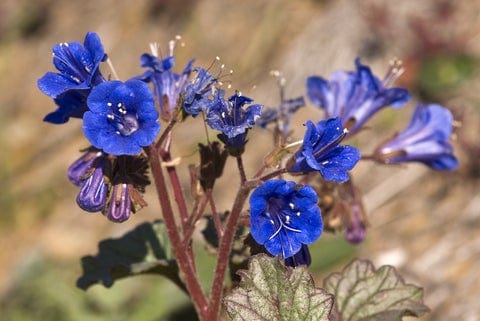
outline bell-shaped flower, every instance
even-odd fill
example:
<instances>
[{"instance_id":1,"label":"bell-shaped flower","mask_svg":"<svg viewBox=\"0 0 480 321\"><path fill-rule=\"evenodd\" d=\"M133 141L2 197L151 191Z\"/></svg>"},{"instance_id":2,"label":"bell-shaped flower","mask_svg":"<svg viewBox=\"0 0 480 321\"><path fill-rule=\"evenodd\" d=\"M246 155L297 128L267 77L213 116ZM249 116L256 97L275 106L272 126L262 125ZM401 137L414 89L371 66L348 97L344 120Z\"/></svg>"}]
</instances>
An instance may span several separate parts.
<instances>
[{"instance_id":1,"label":"bell-shaped flower","mask_svg":"<svg viewBox=\"0 0 480 321\"><path fill-rule=\"evenodd\" d=\"M307 94L313 104L325 110L325 118L340 117L343 126L349 130L349 135L356 133L361 129L365 122L381 109L390 105L395 108L403 106L410 98L406 89L402 88L389 88L373 74L368 66L361 64L358 57L355 62L357 68L356 72L337 71L332 74L329 80L316 76L309 77L306 84L307 90Z\"/></svg>"},{"instance_id":2,"label":"bell-shaped flower","mask_svg":"<svg viewBox=\"0 0 480 321\"><path fill-rule=\"evenodd\" d=\"M383 163L392 164L407 162L420 162L436 170L455 170L458 166L458 161L453 152L453 147L449 141L452 134L453 126L453 117L450 111L446 108L437 104L419 104L414 111L412 118L408 127L394 137L389 141L377 148L374 154L374 159Z\"/></svg>"},{"instance_id":3,"label":"bell-shaped flower","mask_svg":"<svg viewBox=\"0 0 480 321\"><path fill-rule=\"evenodd\" d=\"M202 68L195 68L196 73L196 77L186 86L184 95L183 108L186 113L191 115L195 117L201 112L206 110L209 106L213 100L215 96L217 80L210 72Z\"/></svg>"},{"instance_id":4,"label":"bell-shaped flower","mask_svg":"<svg viewBox=\"0 0 480 321\"><path fill-rule=\"evenodd\" d=\"M162 119L169 120L172 116L174 111L178 106L180 95L185 88L188 79L192 69L193 59L188 63L181 74L178 74L172 71L175 61L174 56L170 56L164 59L163 60L153 55L146 53L141 56L141 66L149 69L137 79L153 83L154 93L160 107L160 115Z\"/></svg>"},{"instance_id":5,"label":"bell-shaped flower","mask_svg":"<svg viewBox=\"0 0 480 321\"><path fill-rule=\"evenodd\" d=\"M148 146L153 143L160 129L158 121L158 113L154 104L154 99L147 84L139 80L134 79L124 82L119 81L108 81L94 87L88 98L89 111L84 114L83 121L83 132L92 145L108 154L117 155L134 155L140 153L143 147Z\"/></svg>"},{"instance_id":6,"label":"bell-shaped flower","mask_svg":"<svg viewBox=\"0 0 480 321\"><path fill-rule=\"evenodd\" d=\"M107 59L103 46L97 34L92 32L88 32L83 45L77 42L65 43L61 43L54 46L53 51L53 63L59 73L48 72L38 80L38 86L41 91L49 97L54 98L55 102L58 106L57 110L47 115L44 120L52 123L59 124L67 122L70 117L74 117L81 118L87 109L86 102L87 97L92 87L106 81L100 72L99 67L100 63Z\"/></svg>"},{"instance_id":7,"label":"bell-shaped flower","mask_svg":"<svg viewBox=\"0 0 480 321\"><path fill-rule=\"evenodd\" d=\"M207 110L206 119L207 124L212 128L221 132L219 136L220 140L225 143L231 155L238 155L243 152L246 141L247 130L254 126L256 120L260 117L261 111L263 106L258 104L249 105L247 108L243 108L246 104L251 104L253 100L238 93L231 96L228 100L224 99L224 90L218 90L217 94Z\"/></svg>"},{"instance_id":8,"label":"bell-shaped flower","mask_svg":"<svg viewBox=\"0 0 480 321\"><path fill-rule=\"evenodd\" d=\"M302 147L295 154L288 166L289 172L307 172L318 171L326 181L344 182L349 179L348 171L354 167L361 157L360 152L356 148L349 145L338 145L346 135L348 131L343 128L339 118L332 118L327 120L323 120L317 123L317 125L310 121L305 124L307 128L304 137Z\"/></svg>"},{"instance_id":9,"label":"bell-shaped flower","mask_svg":"<svg viewBox=\"0 0 480 321\"><path fill-rule=\"evenodd\" d=\"M257 122L258 126L264 129L271 123L275 123L275 129L276 133L280 134L282 138L283 142L285 142L290 134L290 122L293 114L301 108L305 106L305 99L301 96L293 99L283 100L279 106L275 108L268 108L263 110L261 115Z\"/></svg>"},{"instance_id":10,"label":"bell-shaped flower","mask_svg":"<svg viewBox=\"0 0 480 321\"><path fill-rule=\"evenodd\" d=\"M321 213L320 209L317 204L318 198L316 193L313 188L307 185L303 186L299 185L292 181L287 181L279 179L266 181L265 183L254 190L250 198L250 213L251 235L257 243L264 246L271 255L281 255L285 260L297 254L301 250L303 245L311 244L318 239L322 232L323 228Z\"/></svg>"}]
</instances>

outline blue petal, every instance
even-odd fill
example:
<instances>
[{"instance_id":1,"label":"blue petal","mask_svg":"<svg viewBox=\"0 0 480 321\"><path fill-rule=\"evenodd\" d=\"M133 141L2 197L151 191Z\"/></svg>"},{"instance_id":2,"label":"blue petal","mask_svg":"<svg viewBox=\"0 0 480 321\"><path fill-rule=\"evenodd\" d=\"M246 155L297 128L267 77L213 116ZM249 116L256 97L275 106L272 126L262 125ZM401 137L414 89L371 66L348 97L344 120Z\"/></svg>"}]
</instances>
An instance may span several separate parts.
<instances>
[{"instance_id":1,"label":"blue petal","mask_svg":"<svg viewBox=\"0 0 480 321\"><path fill-rule=\"evenodd\" d=\"M53 100L58 105L58 109L50 113L45 116L44 121L56 124L60 124L64 123L68 121L70 117L78 118L82 118L84 113L88 110L86 103L86 96L88 95L88 91L68 91L64 94Z\"/></svg>"},{"instance_id":2,"label":"blue petal","mask_svg":"<svg viewBox=\"0 0 480 321\"><path fill-rule=\"evenodd\" d=\"M123 83L120 81L115 80L113 81L108 81L98 85L94 87L87 99L87 104L89 108L92 112L99 113L105 113L105 114L109 112L109 108L107 105L108 102L116 103L112 96L115 89Z\"/></svg>"},{"instance_id":3,"label":"blue petal","mask_svg":"<svg viewBox=\"0 0 480 321\"><path fill-rule=\"evenodd\" d=\"M457 169L459 164L457 158L453 155L448 155L448 154L439 157L432 161L426 162L424 163L428 166L436 170L443 171L451 171Z\"/></svg>"},{"instance_id":4,"label":"blue petal","mask_svg":"<svg viewBox=\"0 0 480 321\"><path fill-rule=\"evenodd\" d=\"M89 51L91 57L94 63L98 64L99 62L104 61L108 58L107 57L104 52L104 48L99 37L96 33L92 32L88 32L85 37L84 44L85 48Z\"/></svg>"},{"instance_id":5,"label":"blue petal","mask_svg":"<svg viewBox=\"0 0 480 321\"><path fill-rule=\"evenodd\" d=\"M316 76L312 76L307 78L306 84L307 90L307 95L313 104L319 107L326 108L327 104L327 95L331 94L328 82L324 79L320 77Z\"/></svg>"},{"instance_id":6,"label":"blue petal","mask_svg":"<svg viewBox=\"0 0 480 321\"><path fill-rule=\"evenodd\" d=\"M37 82L38 87L43 93L52 98L55 98L66 91L72 89L84 89L89 87L84 85L79 85L70 79L69 77L58 74L51 72L47 72L44 76L40 78Z\"/></svg>"}]
</instances>

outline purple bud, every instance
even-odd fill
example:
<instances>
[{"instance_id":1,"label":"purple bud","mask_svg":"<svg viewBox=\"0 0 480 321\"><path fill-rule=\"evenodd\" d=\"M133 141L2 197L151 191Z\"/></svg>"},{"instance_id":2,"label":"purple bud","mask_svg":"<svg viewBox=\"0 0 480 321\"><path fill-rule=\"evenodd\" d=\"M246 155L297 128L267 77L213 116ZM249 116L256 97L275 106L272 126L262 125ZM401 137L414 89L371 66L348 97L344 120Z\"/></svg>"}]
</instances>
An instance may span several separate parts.
<instances>
[{"instance_id":1,"label":"purple bud","mask_svg":"<svg viewBox=\"0 0 480 321\"><path fill-rule=\"evenodd\" d=\"M83 178L91 167L92 164L95 159L103 154L98 150L93 148L89 148L86 153L85 153L78 159L69 166L67 173L69 179L74 185L81 186L84 180Z\"/></svg>"},{"instance_id":2,"label":"purple bud","mask_svg":"<svg viewBox=\"0 0 480 321\"><path fill-rule=\"evenodd\" d=\"M352 203L350 210L350 220L349 224L347 224L345 232L345 238L351 243L356 244L361 242L364 240L366 233L366 227L362 219L363 215L363 211L362 207L357 203Z\"/></svg>"},{"instance_id":3,"label":"purple bud","mask_svg":"<svg viewBox=\"0 0 480 321\"><path fill-rule=\"evenodd\" d=\"M311 257L308 245L304 244L302 244L302 246L299 252L298 252L294 255L286 259L285 260L285 266L296 267L301 265L305 265L310 266L311 262Z\"/></svg>"},{"instance_id":4,"label":"purple bud","mask_svg":"<svg viewBox=\"0 0 480 321\"><path fill-rule=\"evenodd\" d=\"M86 180L84 180L79 193L77 197L77 203L79 207L86 211L91 212L97 212L102 210L105 206L107 197L108 187L105 181L103 169L104 160L102 159L97 163L93 172Z\"/></svg>"},{"instance_id":5,"label":"purple bud","mask_svg":"<svg viewBox=\"0 0 480 321\"><path fill-rule=\"evenodd\" d=\"M111 196L108 207L105 208L104 215L106 215L108 219L114 222L120 223L126 220L130 217L131 209L131 200L129 190L130 187L129 184L123 183L113 185Z\"/></svg>"}]
</instances>

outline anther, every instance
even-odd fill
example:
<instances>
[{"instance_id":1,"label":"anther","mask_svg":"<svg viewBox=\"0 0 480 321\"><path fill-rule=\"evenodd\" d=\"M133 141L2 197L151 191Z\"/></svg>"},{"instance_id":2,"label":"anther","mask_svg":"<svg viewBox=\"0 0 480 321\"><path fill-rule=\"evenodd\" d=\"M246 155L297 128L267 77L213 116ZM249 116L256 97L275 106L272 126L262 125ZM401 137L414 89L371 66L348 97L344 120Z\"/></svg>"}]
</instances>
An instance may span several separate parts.
<instances>
[{"instance_id":1,"label":"anther","mask_svg":"<svg viewBox=\"0 0 480 321\"><path fill-rule=\"evenodd\" d=\"M403 66L403 62L399 59L397 58L393 58L389 63L389 67L385 76L382 82L385 87L390 87L401 74L406 70Z\"/></svg>"}]
</instances>

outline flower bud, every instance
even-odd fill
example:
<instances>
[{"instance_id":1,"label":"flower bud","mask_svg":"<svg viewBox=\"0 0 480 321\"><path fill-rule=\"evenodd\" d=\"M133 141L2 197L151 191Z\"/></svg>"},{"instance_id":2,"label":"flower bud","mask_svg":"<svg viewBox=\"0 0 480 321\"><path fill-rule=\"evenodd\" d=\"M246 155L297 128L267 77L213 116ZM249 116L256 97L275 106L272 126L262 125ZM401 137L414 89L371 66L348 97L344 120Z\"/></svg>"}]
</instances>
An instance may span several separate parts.
<instances>
[{"instance_id":1,"label":"flower bud","mask_svg":"<svg viewBox=\"0 0 480 321\"><path fill-rule=\"evenodd\" d=\"M82 185L83 178L91 168L93 161L102 155L102 152L92 147L91 147L78 159L71 164L68 169L67 174L70 181L74 184L78 186Z\"/></svg>"},{"instance_id":2,"label":"flower bud","mask_svg":"<svg viewBox=\"0 0 480 321\"><path fill-rule=\"evenodd\" d=\"M307 245L303 244L299 252L298 252L294 255L291 257L285 259L285 264L286 266L295 267L303 265L305 265L309 266L311 263L311 257L309 249Z\"/></svg>"},{"instance_id":3,"label":"flower bud","mask_svg":"<svg viewBox=\"0 0 480 321\"><path fill-rule=\"evenodd\" d=\"M130 217L131 209L131 202L129 190L131 185L123 183L113 185L110 199L107 207L105 207L104 214L108 219L114 222L120 223L126 220Z\"/></svg>"},{"instance_id":4,"label":"flower bud","mask_svg":"<svg viewBox=\"0 0 480 321\"><path fill-rule=\"evenodd\" d=\"M357 203L353 203L350 207L349 217L349 221L346 225L345 234L345 238L351 243L355 244L359 243L363 241L366 235L366 226L365 226L363 209L361 205Z\"/></svg>"},{"instance_id":5,"label":"flower bud","mask_svg":"<svg viewBox=\"0 0 480 321\"><path fill-rule=\"evenodd\" d=\"M108 186L105 181L103 164L106 162L103 158L96 163L95 168L92 174L84 181L82 185L79 193L77 197L77 203L79 207L86 211L91 212L97 212L102 210L105 206L106 200L107 198Z\"/></svg>"}]
</instances>

